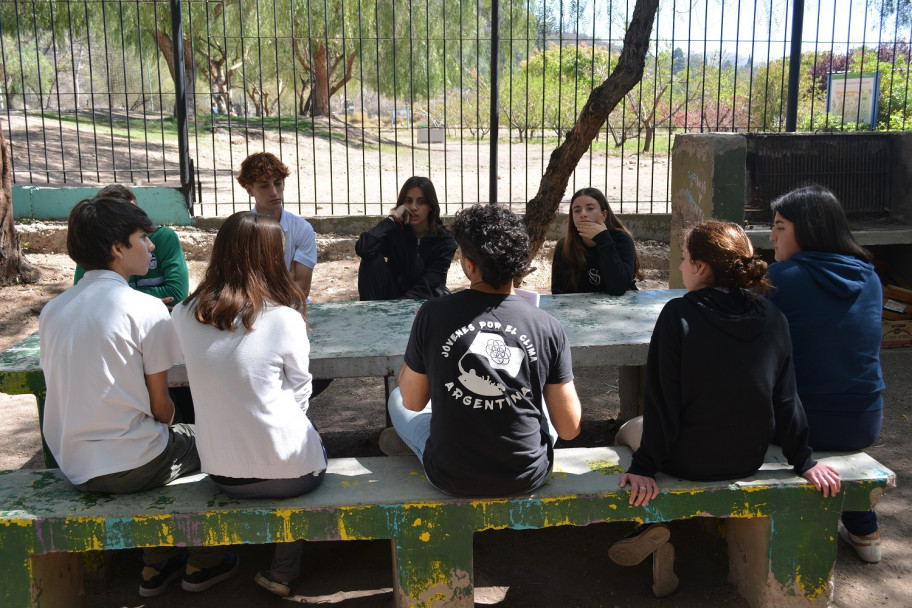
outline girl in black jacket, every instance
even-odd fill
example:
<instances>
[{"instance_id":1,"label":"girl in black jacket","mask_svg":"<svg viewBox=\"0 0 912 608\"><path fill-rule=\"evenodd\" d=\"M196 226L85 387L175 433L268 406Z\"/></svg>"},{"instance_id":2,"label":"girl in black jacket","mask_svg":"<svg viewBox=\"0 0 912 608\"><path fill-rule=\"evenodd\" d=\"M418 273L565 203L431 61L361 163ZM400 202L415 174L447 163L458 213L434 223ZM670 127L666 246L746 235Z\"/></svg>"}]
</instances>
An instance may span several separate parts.
<instances>
[{"instance_id":1,"label":"girl in black jacket","mask_svg":"<svg viewBox=\"0 0 912 608\"><path fill-rule=\"evenodd\" d=\"M776 436L790 465L826 496L834 496L840 486L838 471L813 460L809 445L807 420L797 394L787 320L762 294L769 290L766 263L755 257L749 239L740 226L729 222L705 221L696 224L686 236L681 271L688 293L667 303L656 322L648 353L644 415L625 424L619 431L615 442L634 448L632 464L620 480L620 487L630 486L630 505L644 506L659 494L655 476L659 472L694 481L728 480L752 476L761 466L771 440ZM678 583L672 568L673 552L667 527L659 523L613 545L608 556L619 565L634 565L654 553L654 593L660 596L672 592Z\"/></svg>"},{"instance_id":2,"label":"girl in black jacket","mask_svg":"<svg viewBox=\"0 0 912 608\"><path fill-rule=\"evenodd\" d=\"M575 193L571 200L566 236L558 241L553 256L551 290L553 294L593 292L621 295L627 291L637 289L634 280L644 278L632 234L612 211L604 194L596 188L583 188Z\"/></svg>"},{"instance_id":3,"label":"girl in black jacket","mask_svg":"<svg viewBox=\"0 0 912 608\"><path fill-rule=\"evenodd\" d=\"M446 283L447 272L457 247L453 235L441 224L439 204L434 186L427 177L412 176L403 185L391 214L369 231L362 233L354 248L362 260L359 268L358 285L360 300L427 299L448 294Z\"/></svg>"}]
</instances>

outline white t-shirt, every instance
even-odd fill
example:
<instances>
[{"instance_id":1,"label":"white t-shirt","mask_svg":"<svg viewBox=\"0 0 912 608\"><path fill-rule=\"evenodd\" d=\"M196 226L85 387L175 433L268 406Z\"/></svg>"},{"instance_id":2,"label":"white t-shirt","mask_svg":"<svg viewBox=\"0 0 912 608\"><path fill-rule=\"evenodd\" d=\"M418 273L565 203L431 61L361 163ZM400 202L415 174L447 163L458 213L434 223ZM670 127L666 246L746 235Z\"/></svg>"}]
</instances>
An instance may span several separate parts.
<instances>
[{"instance_id":1,"label":"white t-shirt","mask_svg":"<svg viewBox=\"0 0 912 608\"><path fill-rule=\"evenodd\" d=\"M285 262L288 269L292 270L292 262L295 261L311 269L315 267L317 260L317 251L314 230L308 221L283 209L282 215L279 223L286 235L285 244Z\"/></svg>"},{"instance_id":2,"label":"white t-shirt","mask_svg":"<svg viewBox=\"0 0 912 608\"><path fill-rule=\"evenodd\" d=\"M48 446L67 478L76 485L102 475L132 470L150 462L164 451L168 440L168 425L154 420L144 376L165 371L180 360L180 350L167 309L161 300L130 288L122 276L110 270L88 271L80 282L49 302L42 311L39 319L40 359L47 387L43 430Z\"/></svg>"},{"instance_id":3,"label":"white t-shirt","mask_svg":"<svg viewBox=\"0 0 912 608\"><path fill-rule=\"evenodd\" d=\"M200 323L193 315L195 306L182 303L173 310L173 319L183 352L194 405L197 446L203 471L210 474L240 478L283 479L300 477L326 468L326 463L320 439L306 413L312 389L309 370L309 344L304 320L298 312L284 306L269 306L262 311L249 332L241 323L235 331L222 330Z\"/></svg>"}]
</instances>

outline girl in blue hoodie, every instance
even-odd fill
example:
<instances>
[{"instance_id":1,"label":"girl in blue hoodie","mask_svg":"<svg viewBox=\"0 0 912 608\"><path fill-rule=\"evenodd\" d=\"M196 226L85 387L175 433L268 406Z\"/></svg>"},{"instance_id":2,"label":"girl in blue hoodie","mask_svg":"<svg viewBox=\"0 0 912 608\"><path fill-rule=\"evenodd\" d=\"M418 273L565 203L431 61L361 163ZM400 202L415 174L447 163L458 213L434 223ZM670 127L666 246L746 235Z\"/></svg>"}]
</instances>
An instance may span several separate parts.
<instances>
[{"instance_id":1,"label":"girl in blue hoodie","mask_svg":"<svg viewBox=\"0 0 912 608\"><path fill-rule=\"evenodd\" d=\"M809 444L815 450L859 450L870 446L881 432L884 383L879 359L881 336L882 289L869 252L857 244L850 231L844 210L833 193L822 187L814 185L793 190L771 203L774 216L770 240L774 243L776 263L770 265L769 276L774 289L768 298L786 315L791 335L798 394L806 411L810 433ZM874 510L862 512L844 512L840 535L866 562L878 562L881 556L879 531Z\"/></svg>"}]
</instances>

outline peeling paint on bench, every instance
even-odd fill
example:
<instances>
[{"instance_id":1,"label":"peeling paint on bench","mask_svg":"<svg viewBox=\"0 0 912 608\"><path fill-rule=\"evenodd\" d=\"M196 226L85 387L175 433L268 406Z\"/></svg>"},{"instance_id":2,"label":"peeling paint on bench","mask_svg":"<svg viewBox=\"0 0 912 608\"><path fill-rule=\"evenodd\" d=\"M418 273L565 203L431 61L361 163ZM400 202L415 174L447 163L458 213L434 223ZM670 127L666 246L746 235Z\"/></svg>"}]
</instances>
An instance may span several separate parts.
<instances>
[{"instance_id":1,"label":"peeling paint on bench","mask_svg":"<svg viewBox=\"0 0 912 608\"><path fill-rule=\"evenodd\" d=\"M227 498L204 474L186 478L160 489L132 495L85 494L75 491L57 470L0 471L0 563L7 565L0 573L0 605L29 606L33 563L29 555L165 545L257 544L302 539L321 541L392 539L397 606L473 606L472 541L474 532L498 528L529 529L619 521L656 522L703 516L738 518L730 521L767 526L751 540L737 530L729 536L733 581L754 606L824 605L836 554L836 535L840 510L862 510L895 482L895 474L864 454L826 455L823 460L840 470L844 486L837 498L825 499L808 482L792 473L777 449L771 448L763 469L755 477L733 482L693 483L660 476L661 494L645 508L628 505L629 492L617 488L620 475L630 462L630 451L625 448L579 448L559 450L551 481L534 494L494 499L470 499L444 496L427 484L416 458L333 458L323 484L311 494L289 499L244 501ZM746 556L762 564L739 569L735 561ZM734 554L731 543L743 543Z\"/></svg>"}]
</instances>

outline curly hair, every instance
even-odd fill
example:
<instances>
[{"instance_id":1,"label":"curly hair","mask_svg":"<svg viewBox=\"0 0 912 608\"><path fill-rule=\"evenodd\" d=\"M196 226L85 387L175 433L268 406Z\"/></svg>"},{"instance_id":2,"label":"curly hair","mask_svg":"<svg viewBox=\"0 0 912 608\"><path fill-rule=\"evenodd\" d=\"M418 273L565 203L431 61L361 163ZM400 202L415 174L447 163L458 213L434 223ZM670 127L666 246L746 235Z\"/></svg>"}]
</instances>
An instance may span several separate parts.
<instances>
[{"instance_id":1,"label":"curly hair","mask_svg":"<svg viewBox=\"0 0 912 608\"><path fill-rule=\"evenodd\" d=\"M596 188L588 187L579 190L572 195L570 203L570 212L567 224L567 234L556 243L571 270L570 284L573 289L577 288L581 276L587 265L586 252L586 246L573 221L572 207L575 200L582 196L588 196L594 199L599 205L602 211L607 211L608 215L605 220L605 224L609 232L622 232L633 238L633 234L613 212L604 194ZM641 269L641 262L638 253L635 249L634 274L635 279L642 280L645 275Z\"/></svg>"},{"instance_id":2,"label":"curly hair","mask_svg":"<svg viewBox=\"0 0 912 608\"><path fill-rule=\"evenodd\" d=\"M115 243L119 243L130 249L130 236L138 230L148 233L154 232L154 226L147 214L130 200L116 197L97 197L83 200L74 206L68 218L67 243L67 251L70 257L86 271L91 270L108 269L113 259L111 248Z\"/></svg>"},{"instance_id":3,"label":"curly hair","mask_svg":"<svg viewBox=\"0 0 912 608\"><path fill-rule=\"evenodd\" d=\"M707 264L712 271L714 287L745 288L761 295L766 294L772 285L767 277L768 264L756 256L749 239L743 228L734 223L715 220L706 220L696 224L686 233L684 243L692 261L701 261Z\"/></svg>"},{"instance_id":4,"label":"curly hair","mask_svg":"<svg viewBox=\"0 0 912 608\"><path fill-rule=\"evenodd\" d=\"M209 265L199 286L188 298L186 302L195 302L195 317L199 322L223 330L235 330L239 321L250 331L262 308L270 303L294 308L306 312L305 295L291 278L284 261L284 234L280 225L270 217L242 210L230 216L219 230L214 241Z\"/></svg>"},{"instance_id":5,"label":"curly hair","mask_svg":"<svg viewBox=\"0 0 912 608\"><path fill-rule=\"evenodd\" d=\"M529 238L522 220L506 208L493 204L483 205L477 204L456 213L452 228L454 237L462 252L463 256L473 261L480 268L482 280L492 287L499 288L523 275L529 263Z\"/></svg>"},{"instance_id":6,"label":"curly hair","mask_svg":"<svg viewBox=\"0 0 912 608\"><path fill-rule=\"evenodd\" d=\"M239 184L245 188L252 186L255 182L281 178L282 179L287 178L290 174L290 169L280 160L274 154L267 152L260 152L249 155L242 163L236 178Z\"/></svg>"}]
</instances>

